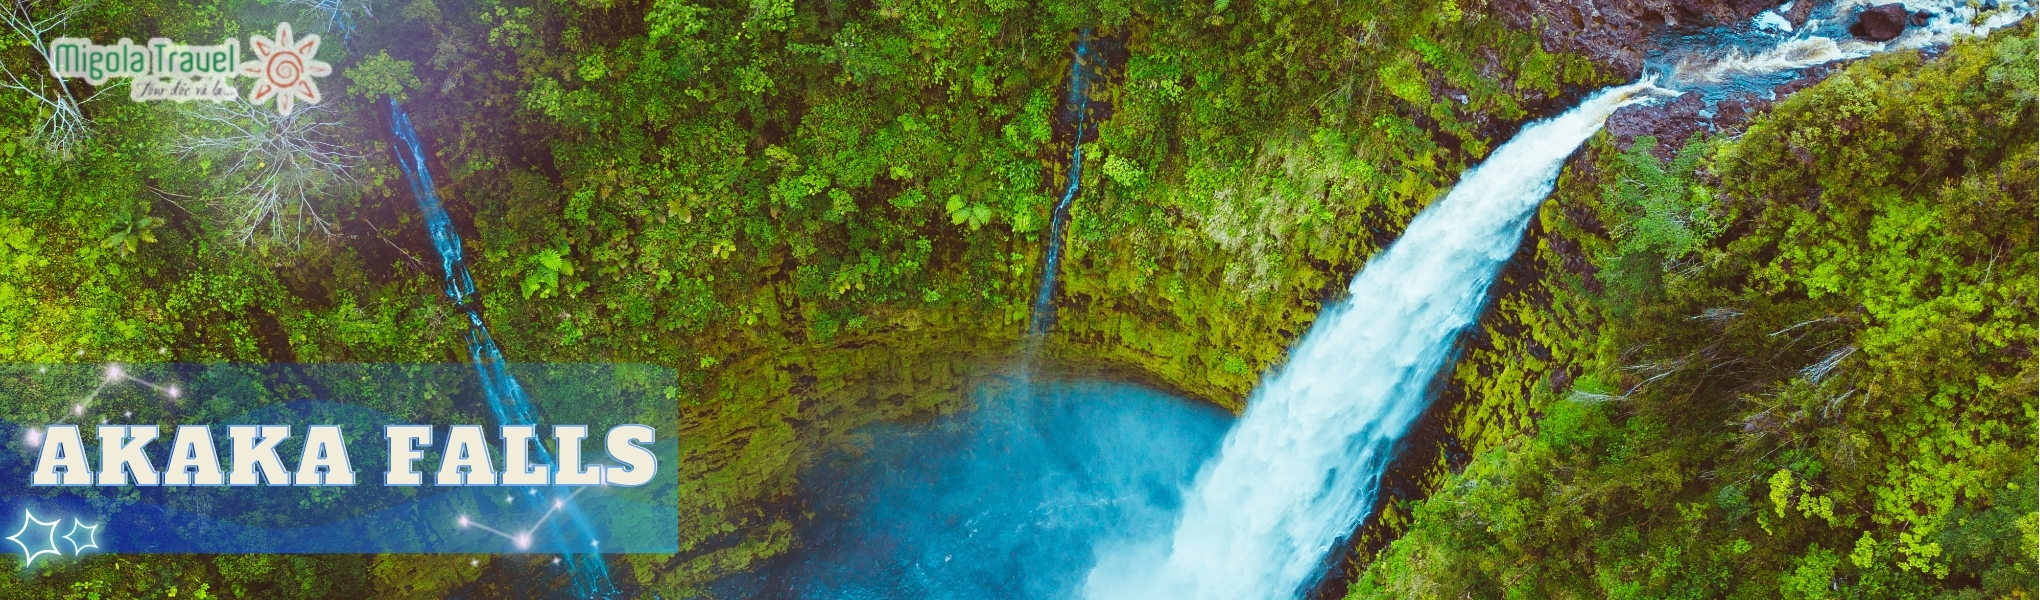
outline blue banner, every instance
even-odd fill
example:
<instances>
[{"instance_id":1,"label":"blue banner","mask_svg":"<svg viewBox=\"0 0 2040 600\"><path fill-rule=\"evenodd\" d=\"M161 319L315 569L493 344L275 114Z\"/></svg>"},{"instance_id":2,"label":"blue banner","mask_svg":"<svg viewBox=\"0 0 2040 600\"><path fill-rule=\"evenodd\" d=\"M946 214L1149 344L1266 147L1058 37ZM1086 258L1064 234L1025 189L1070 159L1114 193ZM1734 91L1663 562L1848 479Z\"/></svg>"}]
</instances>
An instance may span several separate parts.
<instances>
[{"instance_id":1,"label":"blue banner","mask_svg":"<svg viewBox=\"0 0 2040 600\"><path fill-rule=\"evenodd\" d=\"M528 423L501 423L476 368L463 364L0 365L0 537L0 546L34 561L93 553L677 553L677 403L672 370L637 364L502 364L530 402Z\"/></svg>"}]
</instances>

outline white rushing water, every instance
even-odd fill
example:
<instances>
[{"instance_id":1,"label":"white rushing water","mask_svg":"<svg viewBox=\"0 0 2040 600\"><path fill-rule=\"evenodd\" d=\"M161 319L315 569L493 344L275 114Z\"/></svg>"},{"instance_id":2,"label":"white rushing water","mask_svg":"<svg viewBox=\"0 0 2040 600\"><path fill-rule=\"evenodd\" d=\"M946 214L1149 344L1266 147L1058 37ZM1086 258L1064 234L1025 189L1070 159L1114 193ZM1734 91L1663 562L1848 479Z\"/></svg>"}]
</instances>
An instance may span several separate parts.
<instances>
[{"instance_id":1,"label":"white rushing water","mask_svg":"<svg viewBox=\"0 0 2040 600\"><path fill-rule=\"evenodd\" d=\"M1374 501L1375 487L1393 445L1428 403L1426 388L1451 355L1457 336L1477 319L1492 280L1517 247L1531 215L1552 189L1564 160L1598 130L1615 109L1658 88L1640 83L1599 92L1566 114L1527 127L1414 220L1396 243L1369 262L1349 286L1352 297L1326 310L1294 349L1286 367L1264 382L1224 441L1218 457L1204 467L1184 499L1181 520L1169 538L1100 545L1100 560L1087 578L1085 596L1092 598L1293 598L1319 575L1325 556L1357 525Z\"/></svg>"},{"instance_id":2,"label":"white rushing water","mask_svg":"<svg viewBox=\"0 0 2040 600\"><path fill-rule=\"evenodd\" d=\"M1430 383L1452 357L1459 334L1477 320L1491 282L1518 246L1529 219L1553 188L1564 160L1601 128L1615 109L1652 94L1675 95L1645 82L1600 91L1564 115L1526 127L1415 219L1397 242L1373 258L1350 284L1351 298L1326 309L1292 352L1287 365L1262 383L1214 456L1184 493L1180 518L1171 534L1157 538L1101 542L1082 594L1087 598L1288 599L1304 593L1325 570L1326 558L1368 514L1393 447L1427 406ZM1929 21L1884 44L1822 34L1841 29L1840 20L1862 10L1845 0L1795 32L1789 23L1758 22L1771 37L1680 59L1667 78L1680 85L1714 85L1892 50L1925 47L2007 26L2034 12L2033 0L2005 0L1997 10L1981 10L1964 0L1924 0L1906 4L1911 10L1928 12Z\"/></svg>"},{"instance_id":3,"label":"white rushing water","mask_svg":"<svg viewBox=\"0 0 2040 600\"><path fill-rule=\"evenodd\" d=\"M1860 11L1885 0L1843 0L1831 5L1796 31L1776 10L1760 14L1753 23L1756 28L1777 33L1780 40L1758 50L1731 47L1716 55L1711 49L1682 56L1673 70L1671 80L1678 84L1704 85L1725 83L1740 77L1775 73L1896 50L1921 48L1952 43L1957 37L1986 35L1995 30L2016 23L2034 12L2034 0L2006 0L1995 2L1996 8L1986 10L1968 0L1914 0L1904 3L1908 13L1925 12L1927 24L1908 26L1898 37L1881 43L1851 37L1844 30Z\"/></svg>"}]
</instances>

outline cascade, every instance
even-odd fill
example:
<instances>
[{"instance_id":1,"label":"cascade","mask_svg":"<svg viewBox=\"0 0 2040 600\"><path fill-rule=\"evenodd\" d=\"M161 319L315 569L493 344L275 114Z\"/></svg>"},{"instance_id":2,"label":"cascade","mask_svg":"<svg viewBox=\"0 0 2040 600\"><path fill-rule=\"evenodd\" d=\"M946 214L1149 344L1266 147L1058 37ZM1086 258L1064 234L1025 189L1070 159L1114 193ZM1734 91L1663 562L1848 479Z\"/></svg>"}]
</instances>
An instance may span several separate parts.
<instances>
[{"instance_id":1,"label":"cascade","mask_svg":"<svg viewBox=\"0 0 2040 600\"><path fill-rule=\"evenodd\" d=\"M980 412L934 428L924 437L889 432L890 460L857 463L838 479L825 476L809 483L837 493L816 495L833 518L806 523L797 538L816 540L760 571L719 583L743 596L784 585L813 597L974 597L1003 592L1029 597L1148 598L1295 598L1322 577L1327 559L1368 515L1394 447L1429 404L1434 377L1451 362L1459 336L1477 321L1499 270L1519 246L1530 219L1554 185L1563 164L1618 108L1665 91L1647 81L1600 91L1560 116L1526 126L1412 221L1400 239L1372 259L1348 285L1349 297L1322 312L1280 370L1268 376L1195 476L1184 478L1179 502L1154 495L1178 473L1164 458L1205 455L1200 447L1142 457L1137 448L1072 459L1061 414L1065 390L1034 390L1024 373L1010 398L981 403ZM1804 67L1896 49L1920 47L2009 24L2031 12L2030 0L2011 1L2016 10L1990 15L1944 0L1932 3L1930 22L1889 43L1868 43L1836 35L1848 5L1840 2L1800 28L1701 32L1651 63L1664 81L1701 92L1710 103L1733 91L1766 90ZM1073 203L1080 192L1084 138L1095 129L1091 93L1104 71L1094 33L1086 28L1075 41L1062 119L1074 129L1062 196L1054 206L1027 333L1038 342L1055 323L1053 299ZM460 255L459 240L433 193L416 139L393 102L398 133L413 155L404 163L446 270L447 294L468 316L476 368L500 371L501 356L472 305L473 284ZM513 378L484 376L498 419L529 419L529 408ZM1142 432L1129 425L1141 447L1158 448L1196 436L1197 427ZM1129 411L1125 424L1165 424L1181 417L1157 409Z\"/></svg>"},{"instance_id":2,"label":"cascade","mask_svg":"<svg viewBox=\"0 0 2040 600\"><path fill-rule=\"evenodd\" d=\"M1564 160L1604 125L1615 109L1653 94L1676 94L1645 81L1600 91L1559 117L1527 126L1413 221L1400 239L1368 263L1349 285L1350 298L1325 310L1293 350L1287 364L1263 382L1213 458L1184 493L1181 516L1172 534L1122 543L1116 552L1103 552L1084 584L1089 598L1295 598L1322 577L1326 557L1368 515L1393 447L1429 403L1429 383L1450 359L1459 334L1477 320L1491 282L1518 245L1531 215L1553 188ZM1666 54L1677 63L1657 63L1669 80L1715 99L1741 82L1790 76L1791 70L1880 52L1942 44L1958 35L1980 35L2023 19L2034 10L2030 2L2012 2L2002 11L1981 15L1975 6L1946 0L1914 6L1928 22L1885 44L1835 37L1853 7L1846 1L1827 7L1797 32L1747 34L1731 28L1706 32L1672 45L1693 50ZM1778 19L1759 16L1757 29Z\"/></svg>"},{"instance_id":3,"label":"cascade","mask_svg":"<svg viewBox=\"0 0 2040 600\"><path fill-rule=\"evenodd\" d=\"M1085 584L1090 598L1292 598L1319 576L1324 557L1359 523L1374 500L1375 486L1396 442L1428 403L1427 385L1447 361L1459 333L1474 322L1486 302L1487 288L1516 248L1534 210L1551 191L1565 159L1598 130L1614 110L1659 89L1646 82L1600 91L1566 114L1528 126L1412 221L1402 237L1370 261L1349 286L1350 298L1325 310L1291 353L1288 364L1261 385L1211 461L1184 494L1181 517L1173 533L1101 555Z\"/></svg>"}]
</instances>

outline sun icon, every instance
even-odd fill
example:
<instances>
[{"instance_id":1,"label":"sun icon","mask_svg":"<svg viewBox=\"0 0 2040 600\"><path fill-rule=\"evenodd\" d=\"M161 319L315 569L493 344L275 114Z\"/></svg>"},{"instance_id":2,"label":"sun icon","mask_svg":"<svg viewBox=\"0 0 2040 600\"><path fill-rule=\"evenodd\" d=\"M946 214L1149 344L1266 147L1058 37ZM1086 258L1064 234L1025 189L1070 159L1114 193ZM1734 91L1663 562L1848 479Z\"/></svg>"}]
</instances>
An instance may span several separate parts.
<instances>
[{"instance_id":1,"label":"sun icon","mask_svg":"<svg viewBox=\"0 0 2040 600\"><path fill-rule=\"evenodd\" d=\"M313 59L320 44L320 38L317 34L308 35L301 41L295 40L289 23L278 23L275 40L258 35L250 35L250 44L258 58L239 64L239 74L258 79L249 100L257 105L275 96L279 115L290 116L295 101L300 99L308 103L316 104L322 99L319 90L312 78L329 75L332 71L330 64Z\"/></svg>"}]
</instances>

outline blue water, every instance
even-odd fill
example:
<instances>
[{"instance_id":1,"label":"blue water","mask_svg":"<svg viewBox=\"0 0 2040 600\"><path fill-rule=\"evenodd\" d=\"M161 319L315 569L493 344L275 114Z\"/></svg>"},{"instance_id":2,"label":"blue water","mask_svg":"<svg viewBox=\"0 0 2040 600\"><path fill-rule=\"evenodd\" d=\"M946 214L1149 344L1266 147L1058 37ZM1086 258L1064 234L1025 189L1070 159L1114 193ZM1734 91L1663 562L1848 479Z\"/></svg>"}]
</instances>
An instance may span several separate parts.
<instances>
[{"instance_id":1,"label":"blue water","mask_svg":"<svg viewBox=\"0 0 2040 600\"><path fill-rule=\"evenodd\" d=\"M1041 279L1032 308L1029 327L1030 336L1044 336L1052 326L1055 318L1055 308L1052 301L1071 207L1079 192L1083 162L1082 147L1088 128L1096 126L1088 121L1090 87L1103 73L1092 61L1091 42L1092 30L1084 29L1079 32L1071 63L1069 91L1064 104L1069 107L1074 133L1071 144L1072 149L1066 172L1067 183L1064 193L1053 209Z\"/></svg>"},{"instance_id":2,"label":"blue water","mask_svg":"<svg viewBox=\"0 0 2040 600\"><path fill-rule=\"evenodd\" d=\"M468 327L466 333L472 365L476 368L489 406L499 424L538 424L536 413L522 385L505 370L505 359L481 316L473 279L465 262L461 240L436 191L423 148L404 109L392 98L388 98L393 134L402 144L395 153L425 220L428 234L441 259L446 295L466 317ZM579 597L609 597L616 592L605 562L597 551L563 555L563 561L571 572ZM545 520L547 537L590 540L592 549L597 538L584 512L569 499L560 513L568 518ZM551 455L542 445L535 445L539 464L553 463Z\"/></svg>"},{"instance_id":3,"label":"blue water","mask_svg":"<svg viewBox=\"0 0 2040 600\"><path fill-rule=\"evenodd\" d=\"M1191 483L1200 464L1213 455L1232 417L1219 408L1128 384L1082 381L980 390L976 410L920 424L882 424L866 430L871 439L861 454L841 453L808 470L802 481L803 518L794 531L797 547L763 568L727 577L715 585L716 597L827 599L904 598L957 599L1070 597L1100 552L1111 552L1113 542L1165 533L1173 523L1184 487Z\"/></svg>"},{"instance_id":4,"label":"blue water","mask_svg":"<svg viewBox=\"0 0 2040 600\"><path fill-rule=\"evenodd\" d=\"M1833 63L1895 50L1930 49L1950 43L1958 36L1980 35L2021 20L2035 9L2032 0L2006 0L1998 3L2005 11L1981 11L1966 0L1912 0L1904 3L1906 9L1924 16L1926 23L1909 25L1899 37L1883 43L1856 38L1847 31L1859 13L1873 3L1823 2L1812 8L1807 21L1795 28L1781 16L1792 2L1747 21L1699 29L1671 29L1654 42L1661 50L1646 64L1646 71L1663 86L1696 93L1711 107L1730 97L1745 96L1759 100L1776 100L1775 86L1787 83Z\"/></svg>"}]
</instances>

